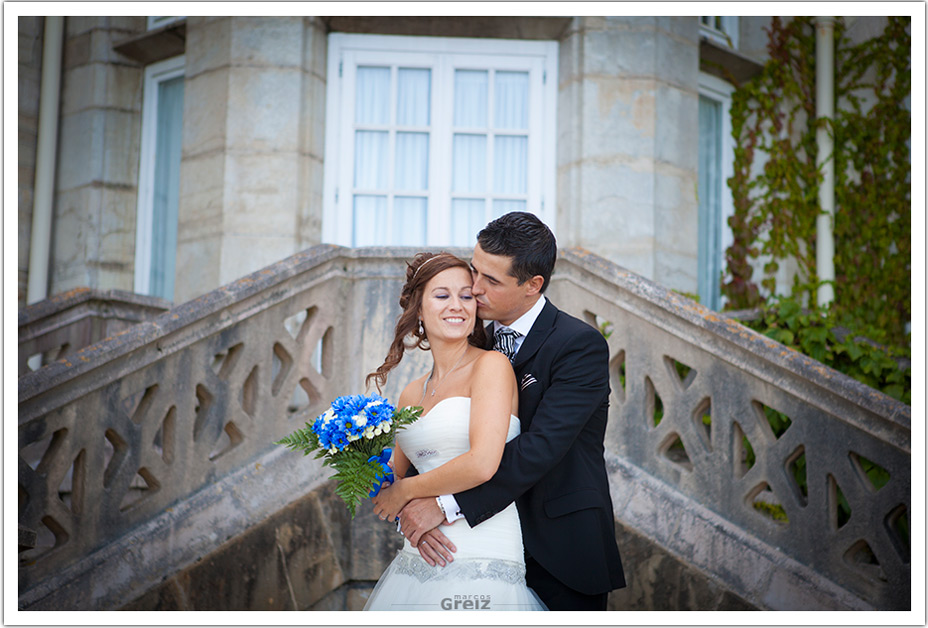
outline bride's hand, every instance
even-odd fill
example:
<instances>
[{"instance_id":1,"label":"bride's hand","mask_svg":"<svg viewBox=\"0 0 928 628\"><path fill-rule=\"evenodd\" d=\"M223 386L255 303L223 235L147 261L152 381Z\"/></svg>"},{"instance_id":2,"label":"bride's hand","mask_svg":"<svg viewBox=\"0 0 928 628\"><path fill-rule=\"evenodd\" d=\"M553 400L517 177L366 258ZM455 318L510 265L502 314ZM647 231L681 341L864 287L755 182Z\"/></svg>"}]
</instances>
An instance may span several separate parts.
<instances>
[{"instance_id":1,"label":"bride's hand","mask_svg":"<svg viewBox=\"0 0 928 628\"><path fill-rule=\"evenodd\" d=\"M374 513L383 520L393 521L400 511L410 500L405 487L407 480L397 479L393 484L381 489L379 493L373 498L374 508Z\"/></svg>"}]
</instances>

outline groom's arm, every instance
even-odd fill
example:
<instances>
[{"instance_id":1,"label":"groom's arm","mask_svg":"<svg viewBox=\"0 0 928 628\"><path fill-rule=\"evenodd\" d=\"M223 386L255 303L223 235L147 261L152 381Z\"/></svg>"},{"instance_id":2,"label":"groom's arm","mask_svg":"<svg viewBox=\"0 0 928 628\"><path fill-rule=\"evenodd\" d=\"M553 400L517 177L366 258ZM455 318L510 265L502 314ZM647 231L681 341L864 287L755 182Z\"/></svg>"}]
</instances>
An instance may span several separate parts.
<instances>
[{"instance_id":1,"label":"groom's arm","mask_svg":"<svg viewBox=\"0 0 928 628\"><path fill-rule=\"evenodd\" d=\"M609 392L608 345L599 331L587 325L578 325L576 333L559 343L563 351L554 359L551 382L534 414L530 428L506 444L500 466L491 480L475 488L454 495L469 525L473 527L502 510L546 475L564 456ZM447 519L434 497L413 500L400 514L405 536L415 547L423 534L438 526Z\"/></svg>"},{"instance_id":2,"label":"groom's arm","mask_svg":"<svg viewBox=\"0 0 928 628\"><path fill-rule=\"evenodd\" d=\"M561 344L562 350L553 362L551 385L545 390L528 430L507 443L498 471L487 483L454 495L468 523L473 527L496 514L537 483L558 464L571 447L590 418L609 394L608 346L602 335L594 328L582 325L575 334Z\"/></svg>"}]
</instances>

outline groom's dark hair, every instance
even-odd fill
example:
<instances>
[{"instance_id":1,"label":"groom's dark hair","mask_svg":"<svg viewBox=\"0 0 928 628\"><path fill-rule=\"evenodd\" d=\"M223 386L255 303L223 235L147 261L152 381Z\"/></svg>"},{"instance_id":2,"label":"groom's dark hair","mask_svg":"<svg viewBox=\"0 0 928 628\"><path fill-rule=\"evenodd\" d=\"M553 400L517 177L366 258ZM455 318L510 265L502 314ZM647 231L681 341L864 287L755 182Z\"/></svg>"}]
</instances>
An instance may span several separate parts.
<instances>
[{"instance_id":1,"label":"groom's dark hair","mask_svg":"<svg viewBox=\"0 0 928 628\"><path fill-rule=\"evenodd\" d=\"M546 290L555 265L557 254L556 240L550 229L535 215L527 212L510 212L490 222L477 234L477 241L483 251L490 254L511 257L510 274L517 279L519 285L537 275L543 276L542 293Z\"/></svg>"}]
</instances>

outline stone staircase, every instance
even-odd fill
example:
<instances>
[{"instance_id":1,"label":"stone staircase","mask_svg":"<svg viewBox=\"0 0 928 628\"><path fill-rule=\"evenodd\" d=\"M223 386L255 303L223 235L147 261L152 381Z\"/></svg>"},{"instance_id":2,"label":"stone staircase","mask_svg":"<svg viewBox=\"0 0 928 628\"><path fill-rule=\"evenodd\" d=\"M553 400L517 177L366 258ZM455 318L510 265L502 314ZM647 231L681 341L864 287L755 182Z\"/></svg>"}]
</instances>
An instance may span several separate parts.
<instances>
[{"instance_id":1,"label":"stone staircase","mask_svg":"<svg viewBox=\"0 0 928 628\"><path fill-rule=\"evenodd\" d=\"M339 394L362 392L364 375L380 363L398 311L396 299L411 249L348 249L322 244L60 357L19 377L19 527L36 534L33 546L20 552L19 609L30 610L186 609L191 610L357 609L402 540L364 508L350 521L318 462L271 444L318 414ZM612 593L609 607L622 610L747 609L910 609L911 576L908 522L911 515L910 408L585 250L562 251L548 295L558 306L603 329L611 348L612 394L606 451L619 545L629 576L629 588ZM395 399L402 383L427 369L425 352L404 359L384 393ZM876 466L889 480L876 486L865 471Z\"/></svg>"}]
</instances>

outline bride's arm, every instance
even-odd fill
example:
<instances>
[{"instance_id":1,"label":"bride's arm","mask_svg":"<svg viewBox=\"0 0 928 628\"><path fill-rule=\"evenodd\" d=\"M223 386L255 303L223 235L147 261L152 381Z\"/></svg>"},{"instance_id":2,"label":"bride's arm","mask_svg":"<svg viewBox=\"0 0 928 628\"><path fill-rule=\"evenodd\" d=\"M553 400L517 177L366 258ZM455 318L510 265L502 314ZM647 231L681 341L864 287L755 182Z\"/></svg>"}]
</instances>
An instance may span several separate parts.
<instances>
[{"instance_id":1,"label":"bride's arm","mask_svg":"<svg viewBox=\"0 0 928 628\"><path fill-rule=\"evenodd\" d=\"M471 410L469 428L470 449L431 471L398 481L380 493L374 500L376 513L392 519L411 499L453 493L469 489L481 484L491 478L499 466L508 431L516 389L515 378L510 364L506 357L496 351L490 351L481 356L475 364L471 384Z\"/></svg>"},{"instance_id":2,"label":"bride's arm","mask_svg":"<svg viewBox=\"0 0 928 628\"><path fill-rule=\"evenodd\" d=\"M394 438L392 466L396 478L400 479L405 477L410 467L410 461ZM415 403L412 392L421 386L419 383L420 380L416 380L408 385L403 391L400 396L397 403L397 408L404 408Z\"/></svg>"},{"instance_id":3,"label":"bride's arm","mask_svg":"<svg viewBox=\"0 0 928 628\"><path fill-rule=\"evenodd\" d=\"M397 480L405 478L409 468L410 462L408 458L399 446L399 445L395 443L393 449L393 468L395 477Z\"/></svg>"}]
</instances>

